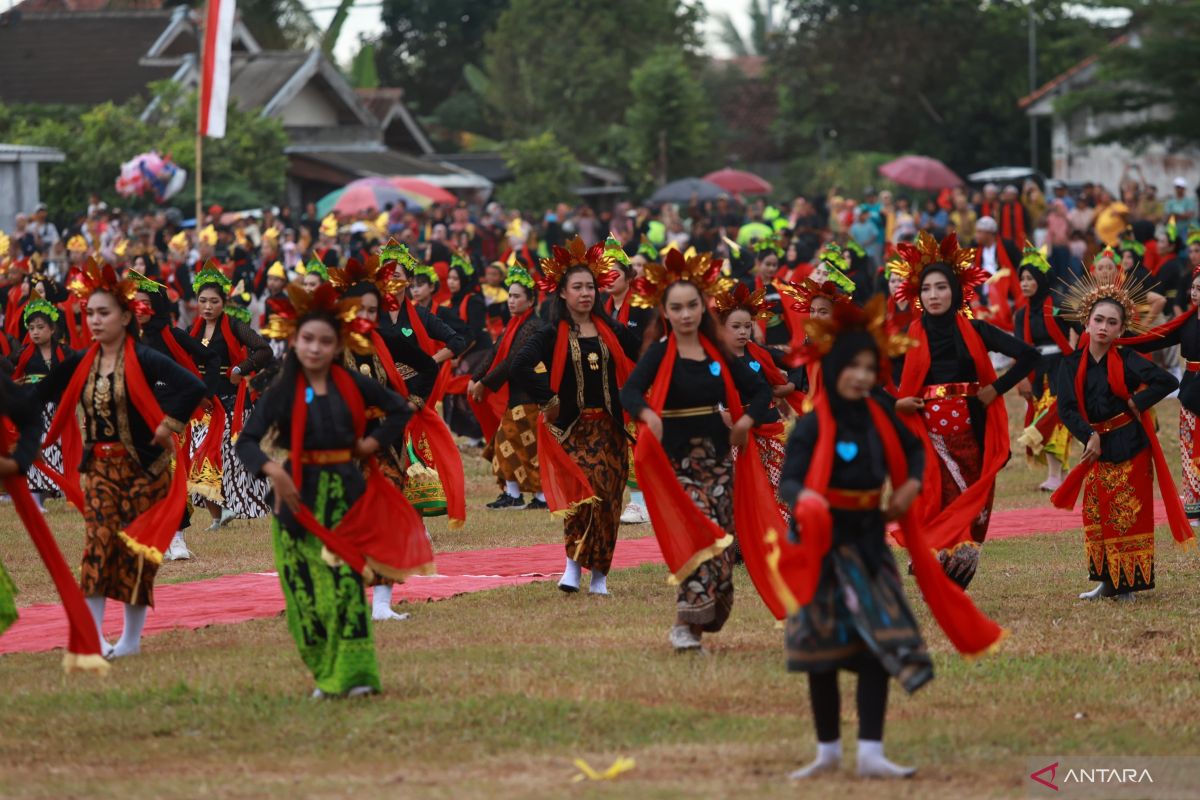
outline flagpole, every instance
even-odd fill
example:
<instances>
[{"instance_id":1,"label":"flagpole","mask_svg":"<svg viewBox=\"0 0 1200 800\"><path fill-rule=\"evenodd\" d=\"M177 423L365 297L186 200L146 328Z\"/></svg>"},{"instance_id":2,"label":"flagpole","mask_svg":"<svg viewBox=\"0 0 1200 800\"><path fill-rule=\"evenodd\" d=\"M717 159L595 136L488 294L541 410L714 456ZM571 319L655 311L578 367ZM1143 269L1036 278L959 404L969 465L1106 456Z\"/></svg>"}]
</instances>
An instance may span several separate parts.
<instances>
[{"instance_id":1,"label":"flagpole","mask_svg":"<svg viewBox=\"0 0 1200 800\"><path fill-rule=\"evenodd\" d=\"M203 137L201 131L201 122L203 115L204 47L205 32L201 20L206 19L206 15L198 18L197 24L198 32L197 38L198 42L197 71L198 82L197 89L197 110L195 154L195 229L197 234L202 227L202 195L203 171L202 167L203 155Z\"/></svg>"}]
</instances>

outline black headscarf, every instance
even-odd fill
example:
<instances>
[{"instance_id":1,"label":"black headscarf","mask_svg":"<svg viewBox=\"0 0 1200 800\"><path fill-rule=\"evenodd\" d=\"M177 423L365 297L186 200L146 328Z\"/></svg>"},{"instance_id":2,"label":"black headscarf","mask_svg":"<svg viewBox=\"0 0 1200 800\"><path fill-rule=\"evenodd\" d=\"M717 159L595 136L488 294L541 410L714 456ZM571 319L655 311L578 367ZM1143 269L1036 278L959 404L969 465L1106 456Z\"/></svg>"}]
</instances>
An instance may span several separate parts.
<instances>
[{"instance_id":1,"label":"black headscarf","mask_svg":"<svg viewBox=\"0 0 1200 800\"><path fill-rule=\"evenodd\" d=\"M834 404L835 409L838 404L846 401L837 394L836 387L838 378L843 370L848 366L859 353L869 350L879 356L877 342L871 334L864 330L850 330L839 335L828 353L821 360L822 377L826 388L830 393L831 400L837 400Z\"/></svg>"},{"instance_id":2,"label":"black headscarf","mask_svg":"<svg viewBox=\"0 0 1200 800\"><path fill-rule=\"evenodd\" d=\"M173 324L171 314L172 304L165 291L159 290L148 293L152 314L150 318L141 328L144 334L156 334Z\"/></svg>"},{"instance_id":3,"label":"black headscarf","mask_svg":"<svg viewBox=\"0 0 1200 800\"><path fill-rule=\"evenodd\" d=\"M1018 279L1026 273L1032 275L1037 285L1037 289L1033 297L1029 298L1029 305L1032 307L1040 305L1042 299L1049 293L1051 288L1050 281L1050 276L1048 272L1044 273L1039 269L1032 265L1027 264L1018 267Z\"/></svg>"},{"instance_id":4,"label":"black headscarf","mask_svg":"<svg viewBox=\"0 0 1200 800\"><path fill-rule=\"evenodd\" d=\"M923 285L924 281L929 274L935 272L945 276L951 289L951 304L947 311L939 315L933 315L926 311L922 310L922 322L928 336L949 336L955 344L956 359L967 361L972 361L970 354L957 328L957 316L963 306L963 289L952 267L944 262L936 262L927 266L921 273L919 286Z\"/></svg>"}]
</instances>

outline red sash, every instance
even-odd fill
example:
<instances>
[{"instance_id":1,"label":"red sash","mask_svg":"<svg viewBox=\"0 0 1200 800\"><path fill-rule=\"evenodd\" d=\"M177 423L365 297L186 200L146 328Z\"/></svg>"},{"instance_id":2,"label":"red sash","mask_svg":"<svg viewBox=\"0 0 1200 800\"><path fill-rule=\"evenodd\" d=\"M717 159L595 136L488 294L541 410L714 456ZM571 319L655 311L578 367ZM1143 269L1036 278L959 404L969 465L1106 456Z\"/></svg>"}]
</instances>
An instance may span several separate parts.
<instances>
[{"instance_id":1,"label":"red sash","mask_svg":"<svg viewBox=\"0 0 1200 800\"><path fill-rule=\"evenodd\" d=\"M249 389L249 375L243 375L238 383L232 419L228 419L231 437L236 438L243 426ZM227 315L221 314L220 329L230 357L230 369L244 362L247 357L247 349L233 333ZM202 318L198 318L191 331L192 337L199 337L204 328L205 322Z\"/></svg>"},{"instance_id":2,"label":"red sash","mask_svg":"<svg viewBox=\"0 0 1200 800\"><path fill-rule=\"evenodd\" d=\"M11 377L13 381L18 381L25 376L25 371L34 353L38 352L39 348L31 343L24 349L15 367ZM54 348L54 353L60 363L64 359L64 354L61 345Z\"/></svg>"},{"instance_id":3,"label":"red sash","mask_svg":"<svg viewBox=\"0 0 1200 800\"><path fill-rule=\"evenodd\" d=\"M481 426L485 440L489 441L493 439L507 408L510 392L508 381L495 392L485 389L485 401L477 402L468 396L468 400ZM532 308L515 317L510 318L503 335L496 347L491 363L493 367L502 362L509 355L516 335L520 328L532 315Z\"/></svg>"},{"instance_id":4,"label":"red sash","mask_svg":"<svg viewBox=\"0 0 1200 800\"><path fill-rule=\"evenodd\" d=\"M775 365L770 353L764 348L750 340L746 346L746 351L760 366L764 377L771 386L781 386L790 382L790 378ZM797 390L786 396L785 400L799 415L806 413L804 406L805 394Z\"/></svg>"}]
</instances>

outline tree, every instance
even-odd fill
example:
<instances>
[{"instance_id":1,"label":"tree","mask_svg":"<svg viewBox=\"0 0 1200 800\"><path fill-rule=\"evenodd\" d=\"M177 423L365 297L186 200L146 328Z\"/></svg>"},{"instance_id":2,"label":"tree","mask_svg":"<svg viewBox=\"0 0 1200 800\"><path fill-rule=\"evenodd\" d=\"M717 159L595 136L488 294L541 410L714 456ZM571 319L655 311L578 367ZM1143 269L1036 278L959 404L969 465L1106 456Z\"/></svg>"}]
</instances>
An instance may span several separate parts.
<instances>
[{"instance_id":1,"label":"tree","mask_svg":"<svg viewBox=\"0 0 1200 800\"><path fill-rule=\"evenodd\" d=\"M722 13L714 15L720 26L719 39L730 49L734 56L743 57L757 55L766 55L771 44L771 40L776 31L776 24L774 17L775 0L749 0L748 15L751 21L751 29L749 38L745 37L738 28L730 14Z\"/></svg>"},{"instance_id":2,"label":"tree","mask_svg":"<svg viewBox=\"0 0 1200 800\"><path fill-rule=\"evenodd\" d=\"M626 133L628 145L625 151L638 188L647 189L653 184L660 186L670 179L697 173L711 150L706 98L698 80L692 75L680 49L661 47L633 72L630 82L632 100L625 113Z\"/></svg>"},{"instance_id":3,"label":"tree","mask_svg":"<svg viewBox=\"0 0 1200 800\"><path fill-rule=\"evenodd\" d=\"M383 0L381 15L385 30L378 42L378 72L383 85L404 87L406 100L419 112L427 115L453 95L468 88L464 76L464 66L478 62L486 33L491 30L499 16L509 4L507 0ZM534 40L525 39L523 47L535 46Z\"/></svg>"},{"instance_id":4,"label":"tree","mask_svg":"<svg viewBox=\"0 0 1200 800\"><path fill-rule=\"evenodd\" d=\"M1105 114L1114 124L1094 140L1100 142L1119 142L1136 146L1151 140L1165 140L1170 147L1200 142L1200 64L1194 58L1175 55L1195 53L1200 46L1200 16L1195 3L1181 0L1146 0L1123 3L1135 12L1130 23L1131 39L1102 50L1096 80L1087 88L1064 97L1059 103L1058 110L1067 111L1087 107L1095 114Z\"/></svg>"},{"instance_id":5,"label":"tree","mask_svg":"<svg viewBox=\"0 0 1200 800\"><path fill-rule=\"evenodd\" d=\"M552 130L528 139L509 142L502 147L502 154L506 164L513 174L513 181L498 188L498 198L505 207L538 213L560 202L574 200L573 190L581 181L580 167L571 151L559 143Z\"/></svg>"},{"instance_id":6,"label":"tree","mask_svg":"<svg viewBox=\"0 0 1200 800\"><path fill-rule=\"evenodd\" d=\"M376 66L377 56L375 44L367 39L360 42L360 49L353 59L349 71L349 79L354 88L370 89L379 87L379 79Z\"/></svg>"},{"instance_id":7,"label":"tree","mask_svg":"<svg viewBox=\"0 0 1200 800\"><path fill-rule=\"evenodd\" d=\"M288 49L309 47L320 38L322 32L301 0L239 0L237 4L238 15L252 35L264 49ZM203 14L203 2L196 2L196 5Z\"/></svg>"},{"instance_id":8,"label":"tree","mask_svg":"<svg viewBox=\"0 0 1200 800\"><path fill-rule=\"evenodd\" d=\"M552 129L580 158L614 162L624 141L620 129L626 108L633 100L628 77L661 43L670 42L690 58L698 58L700 8L678 0L514 0L485 39L484 67L489 79L487 98L491 118L504 136L522 138Z\"/></svg>"}]
</instances>

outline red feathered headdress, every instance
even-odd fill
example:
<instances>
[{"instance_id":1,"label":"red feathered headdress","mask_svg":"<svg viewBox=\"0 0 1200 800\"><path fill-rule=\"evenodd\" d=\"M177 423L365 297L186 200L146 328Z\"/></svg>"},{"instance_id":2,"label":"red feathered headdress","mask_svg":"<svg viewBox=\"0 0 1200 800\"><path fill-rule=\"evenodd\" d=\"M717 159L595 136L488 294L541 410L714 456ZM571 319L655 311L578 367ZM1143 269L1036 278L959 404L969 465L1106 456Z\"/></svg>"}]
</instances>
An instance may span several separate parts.
<instances>
[{"instance_id":1,"label":"red feathered headdress","mask_svg":"<svg viewBox=\"0 0 1200 800\"><path fill-rule=\"evenodd\" d=\"M552 248L553 258L541 259L540 264L542 275L537 278L537 286L543 291L549 293L556 292L563 277L569 268L579 265L587 266L594 276L597 289L603 290L612 284L618 276L613 258L605 253L605 246L602 240L588 249L579 236L574 236L565 249L557 245Z\"/></svg>"},{"instance_id":2,"label":"red feathered headdress","mask_svg":"<svg viewBox=\"0 0 1200 800\"><path fill-rule=\"evenodd\" d=\"M349 259L343 268L329 268L329 282L341 294L359 283L371 283L376 287L384 310L393 311L399 309L399 301L395 296L404 290L408 283L397 261L390 261L381 267L379 256L373 255L361 261L356 258Z\"/></svg>"},{"instance_id":3,"label":"red feathered headdress","mask_svg":"<svg viewBox=\"0 0 1200 800\"><path fill-rule=\"evenodd\" d=\"M135 300L139 282L133 278L119 279L113 266L106 263L101 265L89 257L78 271L69 276L67 288L85 304L92 295L97 292L107 293L114 297L121 308L136 314L148 315L152 313L148 304Z\"/></svg>"},{"instance_id":4,"label":"red feathered headdress","mask_svg":"<svg viewBox=\"0 0 1200 800\"><path fill-rule=\"evenodd\" d=\"M278 340L289 340L296 334L300 320L310 314L323 312L331 316L339 333L343 336L347 347L357 354L366 355L373 352L370 335L374 327L371 321L357 317L360 304L359 298L342 299L337 289L329 282L323 283L313 292L308 292L299 281L288 285L285 298L274 298L268 301L270 316L267 327L262 331L265 337Z\"/></svg>"},{"instance_id":5,"label":"red feathered headdress","mask_svg":"<svg viewBox=\"0 0 1200 800\"><path fill-rule=\"evenodd\" d=\"M896 248L903 261L893 262L891 274L898 275L904 279L903 284L896 290L895 297L899 301L912 303L915 309L920 309L920 283L924 269L933 263L944 263L950 266L962 289L963 311L975 298L975 289L988 281L988 273L976 264L976 250L972 248L960 248L955 232L947 235L940 243L926 231L921 231L914 243L901 242Z\"/></svg>"},{"instance_id":6,"label":"red feathered headdress","mask_svg":"<svg viewBox=\"0 0 1200 800\"><path fill-rule=\"evenodd\" d=\"M744 284L739 282L732 291L723 291L714 298L714 308L723 319L736 310L743 310L748 312L754 320L769 321L774 315L770 302L765 299L766 288L753 292Z\"/></svg>"},{"instance_id":7,"label":"red feathered headdress","mask_svg":"<svg viewBox=\"0 0 1200 800\"><path fill-rule=\"evenodd\" d=\"M641 308L653 308L661 302L664 293L669 286L677 282L689 282L696 286L703 295L716 295L722 290L721 259L712 259L710 253L693 253L687 256L674 248L667 251L662 264L649 263L645 266L644 275L633 282L634 297L632 301L633 306Z\"/></svg>"}]
</instances>

